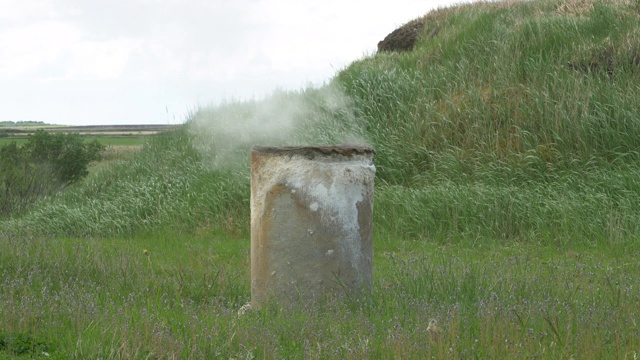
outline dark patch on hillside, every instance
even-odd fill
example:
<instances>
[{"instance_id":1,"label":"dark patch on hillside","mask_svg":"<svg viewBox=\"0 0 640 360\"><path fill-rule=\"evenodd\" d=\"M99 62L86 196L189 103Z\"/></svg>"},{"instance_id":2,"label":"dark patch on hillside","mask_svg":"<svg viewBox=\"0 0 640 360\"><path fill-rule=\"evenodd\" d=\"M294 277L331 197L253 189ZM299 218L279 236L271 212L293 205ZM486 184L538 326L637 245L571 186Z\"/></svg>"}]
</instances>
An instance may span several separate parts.
<instances>
[{"instance_id":1,"label":"dark patch on hillside","mask_svg":"<svg viewBox=\"0 0 640 360\"><path fill-rule=\"evenodd\" d=\"M619 45L608 43L593 50L585 56L583 56L568 62L568 68L585 73L603 73L612 78L620 71L624 69L640 71L640 44L628 40L627 43L621 46Z\"/></svg>"},{"instance_id":2,"label":"dark patch on hillside","mask_svg":"<svg viewBox=\"0 0 640 360\"><path fill-rule=\"evenodd\" d=\"M378 43L378 52L391 52L396 51L400 52L407 51L412 51L418 39L425 29L426 21L423 17L412 21L395 30L386 36L383 40ZM439 28L435 28L429 35L429 37L434 37L438 34Z\"/></svg>"}]
</instances>

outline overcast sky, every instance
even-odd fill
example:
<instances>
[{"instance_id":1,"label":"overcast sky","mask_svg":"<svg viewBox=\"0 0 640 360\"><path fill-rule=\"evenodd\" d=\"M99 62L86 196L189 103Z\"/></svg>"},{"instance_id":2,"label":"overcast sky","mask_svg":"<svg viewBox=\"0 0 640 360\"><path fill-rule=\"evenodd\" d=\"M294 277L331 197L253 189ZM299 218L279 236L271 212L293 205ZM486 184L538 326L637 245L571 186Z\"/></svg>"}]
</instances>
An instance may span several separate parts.
<instances>
[{"instance_id":1,"label":"overcast sky","mask_svg":"<svg viewBox=\"0 0 640 360\"><path fill-rule=\"evenodd\" d=\"M0 0L0 120L27 120L70 125L119 124L163 124L184 122L187 114L199 106L240 99L262 98L276 89L299 89L311 84L318 86L331 79L336 72L356 60L375 52L377 43L397 27L434 9L461 2L453 0L181 0Z\"/></svg>"}]
</instances>

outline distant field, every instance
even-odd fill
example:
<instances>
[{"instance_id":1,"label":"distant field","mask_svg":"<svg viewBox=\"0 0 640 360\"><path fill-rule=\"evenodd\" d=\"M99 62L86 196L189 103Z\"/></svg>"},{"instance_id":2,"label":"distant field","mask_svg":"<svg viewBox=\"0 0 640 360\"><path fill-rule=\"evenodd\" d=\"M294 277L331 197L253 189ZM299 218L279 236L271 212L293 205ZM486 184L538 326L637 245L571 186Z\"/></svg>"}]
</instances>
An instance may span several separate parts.
<instances>
[{"instance_id":1,"label":"distant field","mask_svg":"<svg viewBox=\"0 0 640 360\"><path fill-rule=\"evenodd\" d=\"M52 133L57 132L78 133L88 141L97 140L106 147L101 161L92 163L89 167L89 171L93 173L109 167L117 161L130 158L134 154L142 148L142 145L158 133L170 130L176 128L176 125L117 125L95 126L70 126L38 125L36 126L4 126L0 127L0 148L15 141L20 146L24 144L28 141L28 137L38 130L44 130Z\"/></svg>"},{"instance_id":2,"label":"distant field","mask_svg":"<svg viewBox=\"0 0 640 360\"><path fill-rule=\"evenodd\" d=\"M87 136L87 140L98 140L102 144L108 147L113 146L132 146L141 145L145 143L152 136L129 136L125 137L121 136Z\"/></svg>"},{"instance_id":3,"label":"distant field","mask_svg":"<svg viewBox=\"0 0 640 360\"><path fill-rule=\"evenodd\" d=\"M26 137L18 138L14 137L10 137L8 138L0 138L0 147L4 146L13 142L15 142L19 145L20 145L24 144L27 140Z\"/></svg>"},{"instance_id":4,"label":"distant field","mask_svg":"<svg viewBox=\"0 0 640 360\"><path fill-rule=\"evenodd\" d=\"M141 145L148 140L151 136L129 136L125 137L121 136L86 136L86 140L90 141L94 139L98 140L100 143L108 147L111 146L128 146ZM19 146L27 142L27 137L12 137L10 138L0 138L0 147L8 144L12 142L16 142Z\"/></svg>"},{"instance_id":5,"label":"distant field","mask_svg":"<svg viewBox=\"0 0 640 360\"><path fill-rule=\"evenodd\" d=\"M69 132L78 133L84 136L89 140L97 139L101 143L106 146L137 146L141 145L154 135L161 132L174 129L177 125L115 125L93 126L63 126L48 125L44 126L24 126L6 127L0 128L0 147L15 141L19 145L24 144L29 136L39 129L51 132Z\"/></svg>"}]
</instances>

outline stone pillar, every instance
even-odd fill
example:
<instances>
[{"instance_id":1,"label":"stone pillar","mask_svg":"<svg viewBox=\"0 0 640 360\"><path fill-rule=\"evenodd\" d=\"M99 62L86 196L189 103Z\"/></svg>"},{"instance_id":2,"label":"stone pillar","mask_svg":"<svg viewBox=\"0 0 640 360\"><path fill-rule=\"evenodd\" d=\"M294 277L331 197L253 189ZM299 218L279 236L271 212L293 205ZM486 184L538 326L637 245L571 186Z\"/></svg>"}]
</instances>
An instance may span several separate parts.
<instances>
[{"instance_id":1,"label":"stone pillar","mask_svg":"<svg viewBox=\"0 0 640 360\"><path fill-rule=\"evenodd\" d=\"M298 302L314 302L326 296L330 297L356 293L362 290L371 288L372 274L372 225L375 169L372 148L358 145L342 145L325 147L253 147L251 154L251 307L258 308L266 301L273 299L282 304L292 304Z\"/></svg>"}]
</instances>

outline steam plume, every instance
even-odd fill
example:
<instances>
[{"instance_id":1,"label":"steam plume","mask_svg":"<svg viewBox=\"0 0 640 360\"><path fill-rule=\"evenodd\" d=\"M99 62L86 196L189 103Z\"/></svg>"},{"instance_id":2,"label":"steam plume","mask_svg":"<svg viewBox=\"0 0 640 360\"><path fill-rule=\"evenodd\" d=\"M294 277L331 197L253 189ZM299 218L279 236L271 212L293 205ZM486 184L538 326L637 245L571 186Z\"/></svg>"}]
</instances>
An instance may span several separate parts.
<instances>
[{"instance_id":1,"label":"steam plume","mask_svg":"<svg viewBox=\"0 0 640 360\"><path fill-rule=\"evenodd\" d=\"M343 143L365 143L365 133L356 116L351 100L336 85L328 85L321 88L308 88L298 92L277 91L268 98L261 101L229 102L215 107L208 107L198 110L189 121L190 130L194 137L194 145L203 155L209 165L217 168L246 163L249 151L253 145L274 146L315 145L327 145Z\"/></svg>"}]
</instances>

